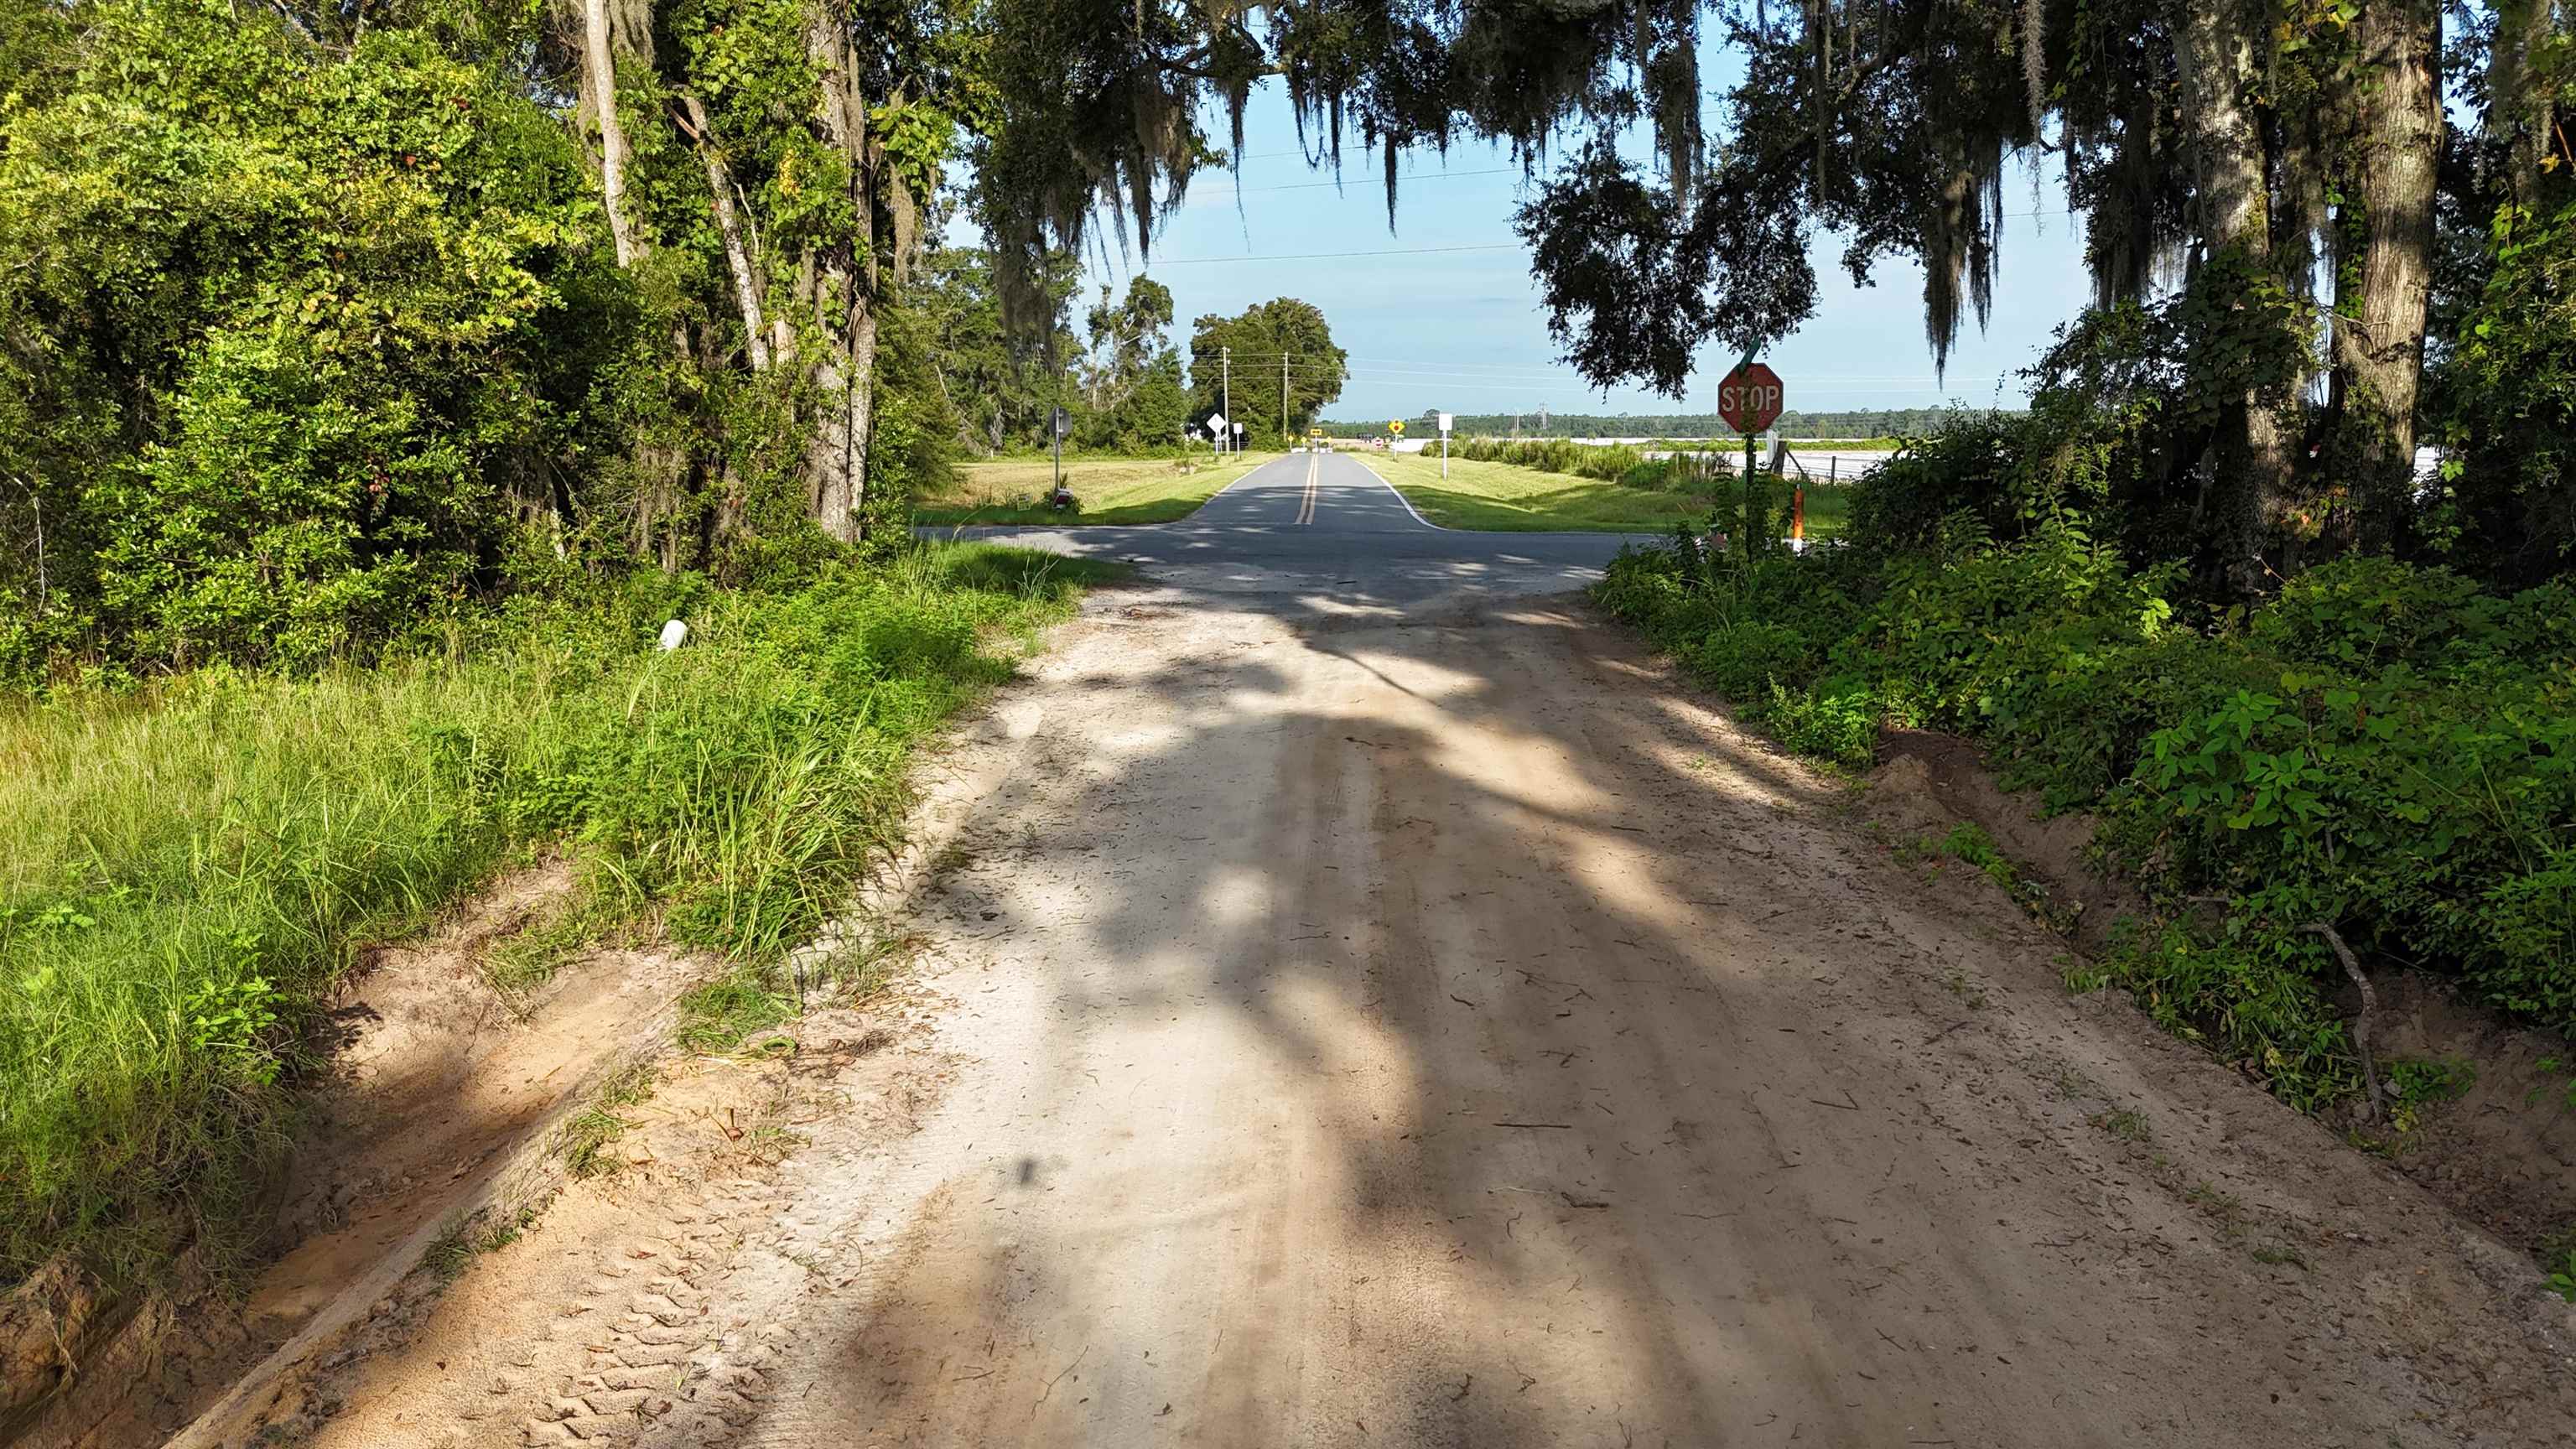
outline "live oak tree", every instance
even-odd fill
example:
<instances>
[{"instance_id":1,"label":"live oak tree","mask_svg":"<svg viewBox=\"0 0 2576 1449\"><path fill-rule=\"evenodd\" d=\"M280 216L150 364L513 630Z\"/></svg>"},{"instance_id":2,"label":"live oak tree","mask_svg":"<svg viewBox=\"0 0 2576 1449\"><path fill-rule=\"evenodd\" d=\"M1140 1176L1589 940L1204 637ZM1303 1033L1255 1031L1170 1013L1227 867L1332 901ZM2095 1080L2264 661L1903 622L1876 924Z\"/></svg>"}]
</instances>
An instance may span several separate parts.
<instances>
[{"instance_id":1,"label":"live oak tree","mask_svg":"<svg viewBox=\"0 0 2576 1449\"><path fill-rule=\"evenodd\" d=\"M1202 420L1218 412L1230 392L1229 420L1243 425L1249 437L1285 440L1303 435L1324 408L1338 399L1348 375L1348 355L1333 342L1330 328L1320 309L1297 299L1279 298L1256 305L1233 317L1205 315L1194 322L1190 353L1192 417Z\"/></svg>"},{"instance_id":2,"label":"live oak tree","mask_svg":"<svg viewBox=\"0 0 2576 1449\"><path fill-rule=\"evenodd\" d=\"M1075 436L1082 446L1101 448L1170 445L1181 442L1188 424L1181 358L1166 336L1174 318L1171 291L1150 277L1133 278L1123 299L1113 306L1107 286L1085 318L1090 344L1081 364L1084 408Z\"/></svg>"}]
</instances>

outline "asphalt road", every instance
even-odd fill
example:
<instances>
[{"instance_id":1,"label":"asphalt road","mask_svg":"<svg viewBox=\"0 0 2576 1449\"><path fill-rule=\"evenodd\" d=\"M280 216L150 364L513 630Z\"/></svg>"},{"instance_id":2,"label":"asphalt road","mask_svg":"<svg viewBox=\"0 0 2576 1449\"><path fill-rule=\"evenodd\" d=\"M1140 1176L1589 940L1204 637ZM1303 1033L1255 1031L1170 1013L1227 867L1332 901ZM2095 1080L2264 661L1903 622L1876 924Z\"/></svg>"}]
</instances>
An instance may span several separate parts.
<instances>
[{"instance_id":1,"label":"asphalt road","mask_svg":"<svg viewBox=\"0 0 2576 1449\"><path fill-rule=\"evenodd\" d=\"M1438 528L1421 519L1397 491L1355 457L1343 453L1291 454L1251 471L1184 520L1167 525L959 529L957 535L1139 565L1161 582L1195 594L1282 595L1354 607L1401 606L1452 593L1499 596L1563 591L1593 582L1629 536L1601 533L1487 533Z\"/></svg>"}]
</instances>

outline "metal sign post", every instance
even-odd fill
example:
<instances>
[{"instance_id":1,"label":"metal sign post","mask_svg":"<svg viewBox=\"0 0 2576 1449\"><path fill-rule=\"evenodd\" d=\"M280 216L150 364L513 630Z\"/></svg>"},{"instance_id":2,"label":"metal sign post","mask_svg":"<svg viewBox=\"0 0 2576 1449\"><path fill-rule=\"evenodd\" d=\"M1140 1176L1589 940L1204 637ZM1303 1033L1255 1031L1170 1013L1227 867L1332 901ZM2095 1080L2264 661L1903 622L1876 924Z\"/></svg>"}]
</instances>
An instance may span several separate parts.
<instances>
[{"instance_id":1,"label":"metal sign post","mask_svg":"<svg viewBox=\"0 0 2576 1449\"><path fill-rule=\"evenodd\" d=\"M1054 472L1054 493L1061 493L1063 485L1061 458L1062 444L1070 429L1069 413L1063 407L1057 407L1052 410L1051 426Z\"/></svg>"},{"instance_id":2,"label":"metal sign post","mask_svg":"<svg viewBox=\"0 0 2576 1449\"><path fill-rule=\"evenodd\" d=\"M1441 476L1445 481L1448 477L1448 464L1449 442L1454 422L1454 415L1447 412L1439 412L1437 418L1441 444Z\"/></svg>"}]
</instances>

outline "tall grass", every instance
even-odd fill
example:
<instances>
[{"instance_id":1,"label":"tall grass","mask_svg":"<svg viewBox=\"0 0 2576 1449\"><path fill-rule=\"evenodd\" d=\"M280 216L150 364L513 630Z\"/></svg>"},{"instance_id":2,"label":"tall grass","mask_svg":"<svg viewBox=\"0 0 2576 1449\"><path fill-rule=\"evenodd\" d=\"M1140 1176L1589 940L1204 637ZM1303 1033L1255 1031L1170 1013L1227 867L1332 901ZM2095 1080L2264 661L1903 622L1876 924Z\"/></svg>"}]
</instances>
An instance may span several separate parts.
<instances>
[{"instance_id":1,"label":"tall grass","mask_svg":"<svg viewBox=\"0 0 2576 1449\"><path fill-rule=\"evenodd\" d=\"M112 1280L147 1277L194 1243L219 1267L256 1252L259 1202L289 1136L309 1030L335 980L364 945L415 929L518 852L559 843L583 860L596 891L631 918L653 917L674 940L729 955L751 982L819 924L899 826L905 757L913 742L1013 666L986 642L993 630L1041 622L1071 591L1069 565L1040 556L969 546L916 553L881 573L836 575L791 593L682 592L694 639L670 655L646 648L667 597L632 598L577 616L526 617L446 656L298 681L205 671L142 697L68 697L0 709L0 1284L66 1249Z\"/></svg>"}]
</instances>

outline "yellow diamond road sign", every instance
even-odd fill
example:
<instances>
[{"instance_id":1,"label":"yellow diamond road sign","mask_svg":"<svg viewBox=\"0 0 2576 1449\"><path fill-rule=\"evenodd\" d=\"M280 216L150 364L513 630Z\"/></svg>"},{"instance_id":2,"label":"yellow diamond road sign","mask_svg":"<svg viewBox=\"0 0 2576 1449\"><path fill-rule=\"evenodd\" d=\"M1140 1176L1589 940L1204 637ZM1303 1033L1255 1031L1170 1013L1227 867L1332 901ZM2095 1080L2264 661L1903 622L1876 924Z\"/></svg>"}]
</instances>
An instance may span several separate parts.
<instances>
[{"instance_id":1,"label":"yellow diamond road sign","mask_svg":"<svg viewBox=\"0 0 2576 1449\"><path fill-rule=\"evenodd\" d=\"M1405 423L1401 420L1391 420L1388 425L1389 431L1394 434L1401 435L1405 430Z\"/></svg>"}]
</instances>

